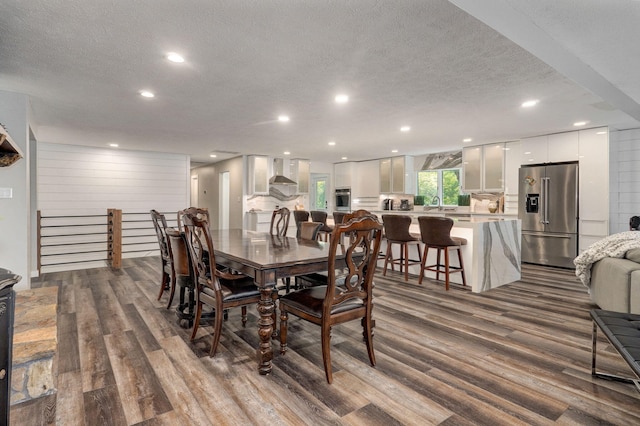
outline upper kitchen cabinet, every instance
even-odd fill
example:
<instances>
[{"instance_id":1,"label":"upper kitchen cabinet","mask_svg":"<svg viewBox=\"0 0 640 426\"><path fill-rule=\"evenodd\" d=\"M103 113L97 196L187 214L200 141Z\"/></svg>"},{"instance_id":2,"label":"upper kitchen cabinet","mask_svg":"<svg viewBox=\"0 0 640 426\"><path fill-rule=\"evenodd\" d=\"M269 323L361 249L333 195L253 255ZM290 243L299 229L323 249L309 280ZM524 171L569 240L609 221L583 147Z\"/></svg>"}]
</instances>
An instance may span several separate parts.
<instances>
[{"instance_id":1,"label":"upper kitchen cabinet","mask_svg":"<svg viewBox=\"0 0 640 426\"><path fill-rule=\"evenodd\" d=\"M379 159L380 193L396 193L409 194L414 192L413 158L408 156L400 156L391 158Z\"/></svg>"},{"instance_id":2,"label":"upper kitchen cabinet","mask_svg":"<svg viewBox=\"0 0 640 426\"><path fill-rule=\"evenodd\" d=\"M355 172L355 163L351 162L346 162L344 163L338 163L334 164L334 168L335 188L351 188L352 184L352 176Z\"/></svg>"},{"instance_id":3,"label":"upper kitchen cabinet","mask_svg":"<svg viewBox=\"0 0 640 426\"><path fill-rule=\"evenodd\" d=\"M378 198L380 193L380 182L379 175L380 169L378 160L372 160L370 161L364 161L355 163L355 173L352 179L352 187L351 194L353 198L374 197Z\"/></svg>"},{"instance_id":4,"label":"upper kitchen cabinet","mask_svg":"<svg viewBox=\"0 0 640 426\"><path fill-rule=\"evenodd\" d=\"M505 162L504 185L504 214L517 214L518 212L519 175L519 169L521 165L522 150L521 149L521 141L514 141L505 143Z\"/></svg>"},{"instance_id":5,"label":"upper kitchen cabinet","mask_svg":"<svg viewBox=\"0 0 640 426\"><path fill-rule=\"evenodd\" d=\"M247 190L249 195L260 194L268 194L269 190L269 158L265 156L252 155L247 157L248 165L248 181Z\"/></svg>"},{"instance_id":6,"label":"upper kitchen cabinet","mask_svg":"<svg viewBox=\"0 0 640 426\"><path fill-rule=\"evenodd\" d=\"M579 143L579 132L567 132L530 138L522 139L522 160L521 164L537 164L574 161L578 161Z\"/></svg>"},{"instance_id":7,"label":"upper kitchen cabinet","mask_svg":"<svg viewBox=\"0 0 640 426\"><path fill-rule=\"evenodd\" d=\"M504 153L505 143L468 147L463 148L463 188L465 192L501 192L504 188Z\"/></svg>"},{"instance_id":8,"label":"upper kitchen cabinet","mask_svg":"<svg viewBox=\"0 0 640 426\"><path fill-rule=\"evenodd\" d=\"M291 179L297 182L297 192L300 194L305 194L309 193L310 171L310 161L302 159L295 159L290 161L290 174Z\"/></svg>"}]
</instances>

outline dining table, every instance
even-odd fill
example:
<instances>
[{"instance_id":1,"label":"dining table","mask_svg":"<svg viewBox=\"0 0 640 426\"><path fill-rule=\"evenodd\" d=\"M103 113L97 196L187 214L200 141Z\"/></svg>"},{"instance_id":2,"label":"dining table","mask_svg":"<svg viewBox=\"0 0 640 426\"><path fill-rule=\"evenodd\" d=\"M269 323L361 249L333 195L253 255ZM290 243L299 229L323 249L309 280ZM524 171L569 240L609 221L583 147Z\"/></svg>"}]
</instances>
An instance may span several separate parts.
<instances>
[{"instance_id":1,"label":"dining table","mask_svg":"<svg viewBox=\"0 0 640 426\"><path fill-rule=\"evenodd\" d=\"M268 233L237 229L210 230L216 263L252 277L261 294L261 299L257 306L259 317L258 323L259 345L257 352L259 374L271 373L273 355L271 340L275 325L272 318L275 307L272 293L279 279L316 272L327 271L330 246L329 242L303 240L290 237L281 237L273 236ZM336 254L336 266L344 266L344 255Z\"/></svg>"}]
</instances>

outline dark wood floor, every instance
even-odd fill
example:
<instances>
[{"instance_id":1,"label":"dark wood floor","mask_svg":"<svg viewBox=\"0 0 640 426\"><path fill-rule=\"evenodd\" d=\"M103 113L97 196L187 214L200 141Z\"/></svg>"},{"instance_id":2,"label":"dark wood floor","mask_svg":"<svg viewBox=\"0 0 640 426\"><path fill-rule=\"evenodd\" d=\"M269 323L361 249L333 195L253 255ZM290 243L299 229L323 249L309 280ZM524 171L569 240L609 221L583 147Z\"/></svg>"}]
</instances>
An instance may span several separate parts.
<instances>
[{"instance_id":1,"label":"dark wood floor","mask_svg":"<svg viewBox=\"0 0 640 426\"><path fill-rule=\"evenodd\" d=\"M211 327L202 327L195 345L188 342L188 331L177 326L174 314L154 299L158 288L158 258L127 259L119 272L105 268L44 275L38 285L59 287L58 394L12 407L11 420L14 425L58 424L63 425L250 425L349 424L372 425L425 425L608 424L625 425L640 424L640 394L630 385L590 377L591 326L587 292L569 271L525 266L522 281L477 295L455 285L446 293L442 285L428 280L420 287L415 278L405 283L399 275L376 278L374 314L377 367L370 367L358 322L335 327L332 339L333 385L326 384L322 364L318 327L293 318L289 323L289 350L284 357L275 352L273 374L261 377L257 372L255 349L258 345L257 314L253 309L246 329L242 328L237 308L226 323L216 357L207 357ZM630 374L625 365L603 340L599 360L602 370Z\"/></svg>"}]
</instances>

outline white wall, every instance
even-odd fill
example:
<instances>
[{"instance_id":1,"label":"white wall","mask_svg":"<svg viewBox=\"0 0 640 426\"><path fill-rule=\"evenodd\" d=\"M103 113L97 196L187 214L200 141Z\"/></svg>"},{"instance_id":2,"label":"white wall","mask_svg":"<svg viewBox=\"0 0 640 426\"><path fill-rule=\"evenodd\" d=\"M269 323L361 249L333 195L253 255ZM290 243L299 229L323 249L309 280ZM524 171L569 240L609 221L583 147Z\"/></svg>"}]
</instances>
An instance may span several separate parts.
<instances>
[{"instance_id":1,"label":"white wall","mask_svg":"<svg viewBox=\"0 0 640 426\"><path fill-rule=\"evenodd\" d=\"M12 188L12 199L0 199L0 266L22 276L22 281L13 288L17 290L30 288L30 273L32 269L30 263L30 213L29 146L29 101L26 95L16 93L0 91L0 121L6 128L13 140L19 147L25 157L8 167L0 167L0 188Z\"/></svg>"},{"instance_id":2,"label":"white wall","mask_svg":"<svg viewBox=\"0 0 640 426\"><path fill-rule=\"evenodd\" d=\"M629 218L636 215L640 216L640 128L620 131L611 131L610 136L610 232L615 233L629 230Z\"/></svg>"},{"instance_id":3,"label":"white wall","mask_svg":"<svg viewBox=\"0 0 640 426\"><path fill-rule=\"evenodd\" d=\"M122 209L123 216L123 258L158 255L158 246L149 213L152 208L166 214L170 226L174 225L176 212L189 206L190 194L190 158L186 155L124 150L111 148L100 148L39 142L37 163L38 171L38 207L43 217L43 224L58 223L50 216L106 215L107 209ZM59 254L59 248L50 246L42 249L48 257L43 257L43 272L105 266L104 253L75 255ZM78 243L87 241L89 237L75 235L78 231L71 229L67 232L75 237L50 237L46 242L47 246L62 243L77 244L77 251L67 245L66 252L82 251L88 247ZM106 220L102 218L90 219L72 219L73 224L84 222L97 224L86 230L101 233L106 231ZM106 245L106 234L90 238L94 250L102 250ZM140 219L140 223L126 222ZM55 265L63 262L72 264Z\"/></svg>"}]
</instances>

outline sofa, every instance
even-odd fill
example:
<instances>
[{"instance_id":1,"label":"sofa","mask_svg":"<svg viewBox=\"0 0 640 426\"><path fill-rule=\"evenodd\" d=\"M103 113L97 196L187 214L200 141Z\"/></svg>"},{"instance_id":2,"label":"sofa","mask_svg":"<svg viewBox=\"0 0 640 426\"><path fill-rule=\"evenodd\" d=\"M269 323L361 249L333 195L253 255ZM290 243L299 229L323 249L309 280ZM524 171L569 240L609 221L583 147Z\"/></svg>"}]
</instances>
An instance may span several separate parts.
<instances>
[{"instance_id":1,"label":"sofa","mask_svg":"<svg viewBox=\"0 0 640 426\"><path fill-rule=\"evenodd\" d=\"M627 251L622 258L606 257L593 263L591 270L590 294L592 301L604 310L636 314L640 314L640 248L635 248Z\"/></svg>"}]
</instances>

